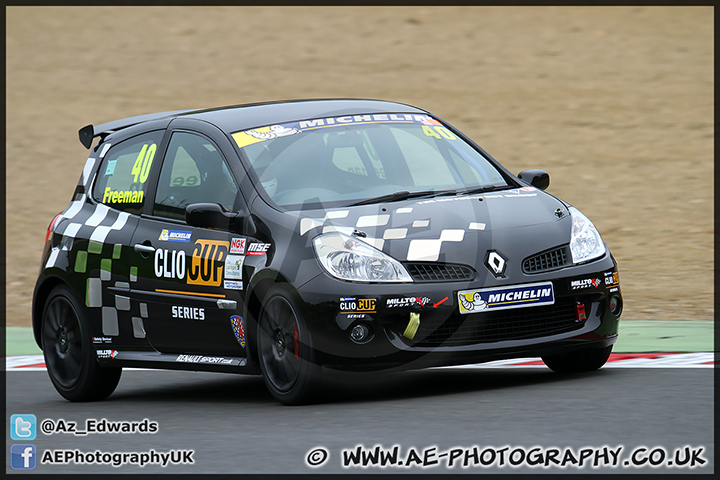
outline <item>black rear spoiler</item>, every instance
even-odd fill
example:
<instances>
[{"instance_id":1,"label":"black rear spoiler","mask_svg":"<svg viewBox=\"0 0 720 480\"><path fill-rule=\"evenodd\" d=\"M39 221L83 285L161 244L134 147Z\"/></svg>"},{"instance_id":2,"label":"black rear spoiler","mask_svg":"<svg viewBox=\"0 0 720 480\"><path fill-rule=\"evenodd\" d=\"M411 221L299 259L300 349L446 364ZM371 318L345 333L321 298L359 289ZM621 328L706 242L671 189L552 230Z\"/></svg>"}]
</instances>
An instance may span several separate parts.
<instances>
[{"instance_id":1,"label":"black rear spoiler","mask_svg":"<svg viewBox=\"0 0 720 480\"><path fill-rule=\"evenodd\" d=\"M179 110L149 114L131 117L106 123L98 126L88 125L79 130L79 139L82 145L88 149L92 146L92 142L95 137L100 136L104 137L113 132L134 125L144 122L191 112L198 110Z\"/></svg>"}]
</instances>

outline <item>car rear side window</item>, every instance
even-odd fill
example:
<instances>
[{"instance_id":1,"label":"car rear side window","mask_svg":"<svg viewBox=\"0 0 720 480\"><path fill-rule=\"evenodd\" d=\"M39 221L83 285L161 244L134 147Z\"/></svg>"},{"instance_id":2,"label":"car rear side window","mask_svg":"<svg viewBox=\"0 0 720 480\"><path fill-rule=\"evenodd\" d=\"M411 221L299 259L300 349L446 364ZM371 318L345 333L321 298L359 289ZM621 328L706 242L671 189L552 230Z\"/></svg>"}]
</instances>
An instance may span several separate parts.
<instances>
[{"instance_id":1,"label":"car rear side window","mask_svg":"<svg viewBox=\"0 0 720 480\"><path fill-rule=\"evenodd\" d=\"M185 220L185 210L188 205L196 203L217 203L229 211L234 209L238 188L222 156L216 146L206 137L185 132L175 132L172 136L162 166L154 206L154 215L181 220Z\"/></svg>"},{"instance_id":2,"label":"car rear side window","mask_svg":"<svg viewBox=\"0 0 720 480\"><path fill-rule=\"evenodd\" d=\"M155 154L162 137L162 131L156 131L134 137L111 147L105 155L99 169L93 192L93 196L96 200L114 208L132 213L139 214L142 210L145 200L149 175L155 158Z\"/></svg>"}]
</instances>

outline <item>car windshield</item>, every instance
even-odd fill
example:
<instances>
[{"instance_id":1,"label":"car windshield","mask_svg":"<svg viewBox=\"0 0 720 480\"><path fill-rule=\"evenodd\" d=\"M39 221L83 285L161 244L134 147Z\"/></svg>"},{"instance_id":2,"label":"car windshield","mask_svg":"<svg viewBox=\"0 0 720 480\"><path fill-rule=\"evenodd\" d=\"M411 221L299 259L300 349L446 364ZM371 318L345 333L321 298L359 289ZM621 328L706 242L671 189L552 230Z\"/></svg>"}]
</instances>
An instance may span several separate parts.
<instances>
[{"instance_id":1,"label":"car windshield","mask_svg":"<svg viewBox=\"0 0 720 480\"><path fill-rule=\"evenodd\" d=\"M356 115L315 119L274 125L237 132L232 135L254 171L268 197L278 205L292 210L317 204L333 206L375 203L401 200L406 198L469 193L507 187L507 183L499 171L480 153L437 120L427 115L389 114Z\"/></svg>"}]
</instances>

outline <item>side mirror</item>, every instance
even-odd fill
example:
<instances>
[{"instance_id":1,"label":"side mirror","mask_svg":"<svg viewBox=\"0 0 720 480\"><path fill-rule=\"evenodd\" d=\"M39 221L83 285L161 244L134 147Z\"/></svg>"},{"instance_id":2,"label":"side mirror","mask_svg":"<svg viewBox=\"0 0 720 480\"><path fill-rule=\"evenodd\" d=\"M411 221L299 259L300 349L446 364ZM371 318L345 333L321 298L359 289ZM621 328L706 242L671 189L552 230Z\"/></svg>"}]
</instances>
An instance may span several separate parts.
<instances>
[{"instance_id":1,"label":"side mirror","mask_svg":"<svg viewBox=\"0 0 720 480\"><path fill-rule=\"evenodd\" d=\"M529 169L523 171L518 174L518 177L524 181L541 190L545 190L549 187L550 181L549 174L545 171L541 169Z\"/></svg>"},{"instance_id":2,"label":"side mirror","mask_svg":"<svg viewBox=\"0 0 720 480\"><path fill-rule=\"evenodd\" d=\"M223 207L216 203L195 203L187 206L185 213L186 223L191 226L202 228L211 228L244 233L250 235L255 234L255 229L250 217L242 212L238 213L230 212L226 212Z\"/></svg>"}]
</instances>

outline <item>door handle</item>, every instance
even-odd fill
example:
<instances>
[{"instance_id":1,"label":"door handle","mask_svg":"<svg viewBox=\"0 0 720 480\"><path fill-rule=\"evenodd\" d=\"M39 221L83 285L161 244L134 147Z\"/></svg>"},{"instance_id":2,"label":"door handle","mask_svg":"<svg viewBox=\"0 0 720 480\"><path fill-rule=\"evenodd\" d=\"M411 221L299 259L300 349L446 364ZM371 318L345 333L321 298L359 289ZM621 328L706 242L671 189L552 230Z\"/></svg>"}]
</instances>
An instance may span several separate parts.
<instances>
[{"instance_id":1,"label":"door handle","mask_svg":"<svg viewBox=\"0 0 720 480\"><path fill-rule=\"evenodd\" d=\"M134 247L135 252L143 254L151 254L155 252L155 248L153 246L149 245L139 244L135 244Z\"/></svg>"},{"instance_id":2,"label":"door handle","mask_svg":"<svg viewBox=\"0 0 720 480\"><path fill-rule=\"evenodd\" d=\"M233 300L229 300L219 299L217 301L217 305L219 309L224 309L233 310L237 308L237 302Z\"/></svg>"}]
</instances>

